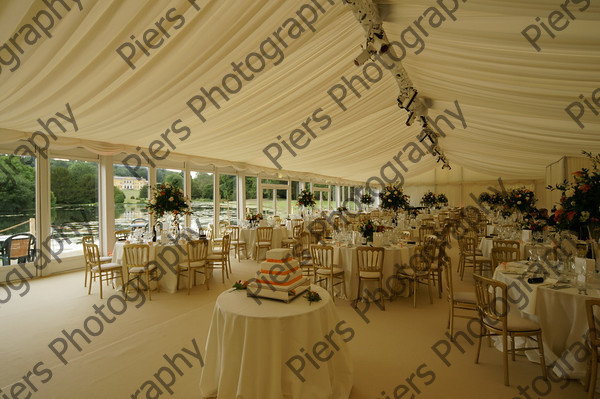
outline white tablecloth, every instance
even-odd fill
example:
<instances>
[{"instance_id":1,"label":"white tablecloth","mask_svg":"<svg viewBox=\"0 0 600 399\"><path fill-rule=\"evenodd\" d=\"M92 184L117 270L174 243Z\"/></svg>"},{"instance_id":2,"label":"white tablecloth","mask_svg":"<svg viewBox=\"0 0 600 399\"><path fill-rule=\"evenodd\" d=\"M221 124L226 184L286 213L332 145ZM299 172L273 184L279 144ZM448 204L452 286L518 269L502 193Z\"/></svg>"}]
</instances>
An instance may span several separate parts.
<instances>
[{"instance_id":1,"label":"white tablecloth","mask_svg":"<svg viewBox=\"0 0 600 399\"><path fill-rule=\"evenodd\" d=\"M414 245L405 244L401 247L396 245L385 248L385 252L383 266L383 288L388 294L405 296L409 295L408 287L402 289L396 285L396 281L395 274L397 265L409 266L411 257L414 253ZM358 269L357 246L352 247L334 247L334 264L344 269L345 275L347 299L352 300L356 299L358 295ZM374 294L378 286L376 282L363 282L362 286ZM368 297L364 291L363 293L364 298ZM338 285L335 289L339 289Z\"/></svg>"},{"instance_id":2,"label":"white tablecloth","mask_svg":"<svg viewBox=\"0 0 600 399\"><path fill-rule=\"evenodd\" d=\"M322 296L322 301L310 303L303 297L299 297L288 303L265 299L256 300L246 296L246 291L225 291L217 297L205 350L205 361L200 380L200 389L202 397L258 399L291 399L348 398L353 385L353 363L346 344L355 336L346 321L341 321L328 293L320 287L312 287ZM319 365L318 369L305 357L307 353ZM295 368L295 373L286 363ZM329 334L332 342L325 338Z\"/></svg>"},{"instance_id":3,"label":"white tablecloth","mask_svg":"<svg viewBox=\"0 0 600 399\"><path fill-rule=\"evenodd\" d=\"M506 265L500 265L496 270L494 278L507 284L509 298L509 312L520 312L521 315L539 323L542 331L546 364L556 363L553 369L558 376L565 378L584 378L587 365L587 358L583 350L588 329L585 306L586 299L600 296L599 288L587 288L588 295L580 295L576 288L553 289L549 284L556 282L556 278L548 278L541 284L529 284L526 276L521 279L518 270L528 270L519 262L511 262ZM532 360L536 360L537 356L527 355Z\"/></svg>"},{"instance_id":4,"label":"white tablecloth","mask_svg":"<svg viewBox=\"0 0 600 399\"><path fill-rule=\"evenodd\" d=\"M245 228L241 230L240 239L246 242L249 257L254 258L254 248L256 241L256 229L249 229ZM287 228L281 227L279 228L274 228L273 231L272 244L272 248L280 248L282 247L281 243L282 239L288 238L288 233ZM265 254L261 251L261 257Z\"/></svg>"},{"instance_id":5,"label":"white tablecloth","mask_svg":"<svg viewBox=\"0 0 600 399\"><path fill-rule=\"evenodd\" d=\"M154 243L150 245L149 256L150 260L155 262L159 269L160 278L159 283L160 290L172 293L177 291L177 283L176 272L178 264L187 261L187 253L186 244L181 245L169 244L158 244ZM123 265L123 274L125 280L127 273L123 260L123 248L126 243L125 241L117 241L113 249L112 258L112 262ZM182 280L187 283L187 278Z\"/></svg>"}]
</instances>

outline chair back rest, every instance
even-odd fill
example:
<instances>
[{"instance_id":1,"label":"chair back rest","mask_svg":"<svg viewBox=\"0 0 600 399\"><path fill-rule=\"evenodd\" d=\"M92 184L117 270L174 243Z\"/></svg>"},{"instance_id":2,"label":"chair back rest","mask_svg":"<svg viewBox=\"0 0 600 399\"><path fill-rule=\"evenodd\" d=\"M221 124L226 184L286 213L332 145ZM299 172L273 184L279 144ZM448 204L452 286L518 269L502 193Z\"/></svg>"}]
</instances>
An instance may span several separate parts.
<instances>
[{"instance_id":1,"label":"chair back rest","mask_svg":"<svg viewBox=\"0 0 600 399\"><path fill-rule=\"evenodd\" d=\"M230 241L235 243L239 242L240 238L240 227L238 226L228 226L226 234L229 234L230 236Z\"/></svg>"},{"instance_id":2,"label":"chair back rest","mask_svg":"<svg viewBox=\"0 0 600 399\"><path fill-rule=\"evenodd\" d=\"M492 270L494 270L500 263L505 262L519 261L519 249L512 247L496 247L492 249L491 253L492 265Z\"/></svg>"},{"instance_id":3,"label":"chair back rest","mask_svg":"<svg viewBox=\"0 0 600 399\"><path fill-rule=\"evenodd\" d=\"M84 248L84 262L85 260L87 266L91 268L91 267L98 266L100 263L100 259L98 246L95 244L85 244L85 242L83 246Z\"/></svg>"},{"instance_id":4,"label":"chair back rest","mask_svg":"<svg viewBox=\"0 0 600 399\"><path fill-rule=\"evenodd\" d=\"M475 274L473 274L478 311L485 324L493 324L496 322L500 322L504 331L507 327L508 304L507 299L507 285L501 282Z\"/></svg>"},{"instance_id":5,"label":"chair back rest","mask_svg":"<svg viewBox=\"0 0 600 399\"><path fill-rule=\"evenodd\" d=\"M430 249L423 245L419 245L414 248L414 252L410 259L410 263L409 265L415 272L419 272L430 271L433 260L433 258L431 255Z\"/></svg>"},{"instance_id":6,"label":"chair back rest","mask_svg":"<svg viewBox=\"0 0 600 399\"><path fill-rule=\"evenodd\" d=\"M520 250L520 242L516 240L510 240L494 239L492 242L492 246L493 248L498 247L509 247L516 248L519 252Z\"/></svg>"},{"instance_id":7,"label":"chair back rest","mask_svg":"<svg viewBox=\"0 0 600 399\"><path fill-rule=\"evenodd\" d=\"M324 218L315 218L311 225L310 224L311 233L316 234L321 234L327 229L328 225L327 220Z\"/></svg>"},{"instance_id":8,"label":"chair back rest","mask_svg":"<svg viewBox=\"0 0 600 399\"><path fill-rule=\"evenodd\" d=\"M461 247L461 251L467 256L475 258L477 246L478 246L476 238L470 235L466 235L466 236L459 240L459 244Z\"/></svg>"},{"instance_id":9,"label":"chair back rest","mask_svg":"<svg viewBox=\"0 0 600 399\"><path fill-rule=\"evenodd\" d=\"M585 302L586 310L589 332L589 341L592 347L600 347L600 338L598 334L598 329L600 321L600 298L595 298L593 299L587 299ZM595 356L596 350L593 348L593 356Z\"/></svg>"},{"instance_id":10,"label":"chair back rest","mask_svg":"<svg viewBox=\"0 0 600 399\"><path fill-rule=\"evenodd\" d=\"M307 231L302 231L300 234L300 240L302 245L302 249L305 250L310 250L311 245L312 241L311 238L311 234Z\"/></svg>"},{"instance_id":11,"label":"chair back rest","mask_svg":"<svg viewBox=\"0 0 600 399\"><path fill-rule=\"evenodd\" d=\"M224 221L219 221L218 227L218 231L217 232L213 231L213 234L224 235L226 232L226 230L229 225L229 223Z\"/></svg>"},{"instance_id":12,"label":"chair back rest","mask_svg":"<svg viewBox=\"0 0 600 399\"><path fill-rule=\"evenodd\" d=\"M297 219L292 219L291 222L291 226L293 227L297 225L304 225L304 220L299 218Z\"/></svg>"},{"instance_id":13,"label":"chair back rest","mask_svg":"<svg viewBox=\"0 0 600 399\"><path fill-rule=\"evenodd\" d=\"M258 227L256 230L257 238L257 242L264 242L268 241L270 242L272 241L273 229L272 227Z\"/></svg>"},{"instance_id":14,"label":"chair back rest","mask_svg":"<svg viewBox=\"0 0 600 399\"><path fill-rule=\"evenodd\" d=\"M310 249L312 258L312 262L314 267L318 268L333 269L333 246L317 245L313 245Z\"/></svg>"},{"instance_id":15,"label":"chair back rest","mask_svg":"<svg viewBox=\"0 0 600 399\"><path fill-rule=\"evenodd\" d=\"M428 225L423 225L419 227L419 239L420 243L424 243L425 236L434 234L435 230L434 226Z\"/></svg>"},{"instance_id":16,"label":"chair back rest","mask_svg":"<svg viewBox=\"0 0 600 399\"><path fill-rule=\"evenodd\" d=\"M292 236L294 239L299 239L301 234L303 230L303 226L301 225L297 225L293 227L293 231Z\"/></svg>"},{"instance_id":17,"label":"chair back rest","mask_svg":"<svg viewBox=\"0 0 600 399\"><path fill-rule=\"evenodd\" d=\"M358 268L359 272L361 271L374 272L382 272L385 250L383 247L368 247L362 246L357 248L357 252Z\"/></svg>"},{"instance_id":18,"label":"chair back rest","mask_svg":"<svg viewBox=\"0 0 600 399\"><path fill-rule=\"evenodd\" d=\"M115 238L118 241L126 241L128 237L131 232L131 230L118 230L114 232Z\"/></svg>"},{"instance_id":19,"label":"chair back rest","mask_svg":"<svg viewBox=\"0 0 600 399\"><path fill-rule=\"evenodd\" d=\"M29 250L30 242L31 238L27 236L21 236L17 237L13 236L8 238L8 255L9 259L12 259L26 257L29 255Z\"/></svg>"},{"instance_id":20,"label":"chair back rest","mask_svg":"<svg viewBox=\"0 0 600 399\"><path fill-rule=\"evenodd\" d=\"M87 235L82 237L82 244L94 244L94 237L91 235Z\"/></svg>"},{"instance_id":21,"label":"chair back rest","mask_svg":"<svg viewBox=\"0 0 600 399\"><path fill-rule=\"evenodd\" d=\"M202 260L206 259L208 252L209 240L202 239L198 240L188 241L187 245L187 249L188 263Z\"/></svg>"},{"instance_id":22,"label":"chair back rest","mask_svg":"<svg viewBox=\"0 0 600 399\"><path fill-rule=\"evenodd\" d=\"M430 260L431 263L435 259L436 251L439 245L439 240L437 236L433 235L427 235L424 239L423 247L423 251L424 255Z\"/></svg>"},{"instance_id":23,"label":"chair back rest","mask_svg":"<svg viewBox=\"0 0 600 399\"><path fill-rule=\"evenodd\" d=\"M123 262L127 268L138 267L146 267L149 263L149 246L146 244L128 244L123 247Z\"/></svg>"},{"instance_id":24,"label":"chair back rest","mask_svg":"<svg viewBox=\"0 0 600 399\"><path fill-rule=\"evenodd\" d=\"M229 234L225 234L222 239L222 246L221 246L223 258L227 258L229 255L231 241L231 237Z\"/></svg>"},{"instance_id":25,"label":"chair back rest","mask_svg":"<svg viewBox=\"0 0 600 399\"><path fill-rule=\"evenodd\" d=\"M452 303L454 299L452 271L451 261L451 257L446 257L444 252L443 256L441 252L439 258L443 265L443 271L445 279L445 283L447 294L447 298L450 303ZM445 251L445 248L441 247L439 251Z\"/></svg>"}]
</instances>

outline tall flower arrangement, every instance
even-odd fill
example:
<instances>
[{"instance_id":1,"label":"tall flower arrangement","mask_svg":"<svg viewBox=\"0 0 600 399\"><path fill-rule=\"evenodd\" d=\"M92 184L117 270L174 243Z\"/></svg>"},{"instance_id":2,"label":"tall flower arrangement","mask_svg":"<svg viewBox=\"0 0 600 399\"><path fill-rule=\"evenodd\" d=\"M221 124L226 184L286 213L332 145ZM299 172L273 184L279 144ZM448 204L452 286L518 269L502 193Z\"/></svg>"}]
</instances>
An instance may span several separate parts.
<instances>
[{"instance_id":1,"label":"tall flower arrangement","mask_svg":"<svg viewBox=\"0 0 600 399\"><path fill-rule=\"evenodd\" d=\"M440 207L447 206L449 201L448 200L447 196L444 194L442 193L437 196L437 206Z\"/></svg>"},{"instance_id":2,"label":"tall flower arrangement","mask_svg":"<svg viewBox=\"0 0 600 399\"><path fill-rule=\"evenodd\" d=\"M429 208L434 207L437 203L437 197L433 192L429 191L430 192L425 193L422 198L421 200L421 204Z\"/></svg>"},{"instance_id":3,"label":"tall flower arrangement","mask_svg":"<svg viewBox=\"0 0 600 399\"><path fill-rule=\"evenodd\" d=\"M385 187L384 191L380 193L381 205L382 209L390 209L396 211L402 209L407 209L409 205L408 195L403 194L403 190L399 184L394 185L390 185Z\"/></svg>"},{"instance_id":4,"label":"tall flower arrangement","mask_svg":"<svg viewBox=\"0 0 600 399\"><path fill-rule=\"evenodd\" d=\"M535 209L535 204L536 200L534 192L524 187L520 187L522 188L517 188L510 191L504 200L504 204L507 209L514 212L517 211L521 212L525 214L530 212Z\"/></svg>"},{"instance_id":5,"label":"tall flower arrangement","mask_svg":"<svg viewBox=\"0 0 600 399\"><path fill-rule=\"evenodd\" d=\"M310 207L314 207L316 204L313 193L307 190L302 190L298 198L297 202L298 206Z\"/></svg>"},{"instance_id":6,"label":"tall flower arrangement","mask_svg":"<svg viewBox=\"0 0 600 399\"><path fill-rule=\"evenodd\" d=\"M172 214L176 217L180 214L191 214L191 208L188 198L184 196L183 190L168 183L163 183L151 189L150 199L149 199L145 207L149 210L149 214L155 213L158 218L163 216L166 214Z\"/></svg>"},{"instance_id":7,"label":"tall flower arrangement","mask_svg":"<svg viewBox=\"0 0 600 399\"><path fill-rule=\"evenodd\" d=\"M369 193L363 193L360 199L360 203L366 205L370 205L374 203L374 201L373 196Z\"/></svg>"},{"instance_id":8,"label":"tall flower arrangement","mask_svg":"<svg viewBox=\"0 0 600 399\"><path fill-rule=\"evenodd\" d=\"M555 186L546 187L551 190L560 190L562 193L560 201L554 214L554 219L556 222L556 227L561 230L572 230L577 232L584 228L600 223L600 154L592 155L592 153L583 151L583 154L592 160L593 166L592 171L585 168L573 174L573 180L569 182L565 180L564 182Z\"/></svg>"}]
</instances>

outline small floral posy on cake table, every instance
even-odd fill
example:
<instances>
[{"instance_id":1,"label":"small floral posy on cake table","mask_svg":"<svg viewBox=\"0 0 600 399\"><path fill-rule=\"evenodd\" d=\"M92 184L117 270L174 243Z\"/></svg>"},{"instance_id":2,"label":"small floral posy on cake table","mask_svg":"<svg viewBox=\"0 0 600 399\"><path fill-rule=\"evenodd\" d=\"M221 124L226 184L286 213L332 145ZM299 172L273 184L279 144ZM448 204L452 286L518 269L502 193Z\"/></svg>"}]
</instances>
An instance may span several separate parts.
<instances>
[{"instance_id":1,"label":"small floral posy on cake table","mask_svg":"<svg viewBox=\"0 0 600 399\"><path fill-rule=\"evenodd\" d=\"M243 290L247 289L248 283L250 282L243 280L238 280L233 286L233 291L238 290Z\"/></svg>"},{"instance_id":2,"label":"small floral posy on cake table","mask_svg":"<svg viewBox=\"0 0 600 399\"><path fill-rule=\"evenodd\" d=\"M305 297L308 301L310 305L313 302L317 302L321 300L322 299L318 293L316 291L308 290Z\"/></svg>"}]
</instances>

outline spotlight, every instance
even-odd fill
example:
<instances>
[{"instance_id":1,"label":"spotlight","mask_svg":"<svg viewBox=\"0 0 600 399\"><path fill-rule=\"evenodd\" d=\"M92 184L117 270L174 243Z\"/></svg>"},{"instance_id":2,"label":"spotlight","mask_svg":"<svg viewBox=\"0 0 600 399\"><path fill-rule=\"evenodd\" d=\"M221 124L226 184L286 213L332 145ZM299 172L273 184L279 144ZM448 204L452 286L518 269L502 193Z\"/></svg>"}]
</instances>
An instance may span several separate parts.
<instances>
[{"instance_id":1,"label":"spotlight","mask_svg":"<svg viewBox=\"0 0 600 399\"><path fill-rule=\"evenodd\" d=\"M416 118L416 113L414 112L410 112L409 116L406 122L406 126L411 126L414 121Z\"/></svg>"},{"instance_id":2,"label":"spotlight","mask_svg":"<svg viewBox=\"0 0 600 399\"><path fill-rule=\"evenodd\" d=\"M400 95L397 99L399 108L404 109L408 111L411 104L412 104L418 93L414 88L409 88L409 94L405 97L401 97Z\"/></svg>"},{"instance_id":3,"label":"spotlight","mask_svg":"<svg viewBox=\"0 0 600 399\"><path fill-rule=\"evenodd\" d=\"M370 59L371 59L372 53L372 48L368 47L364 49L363 49L359 56L354 59L354 63L357 67L362 65Z\"/></svg>"}]
</instances>

